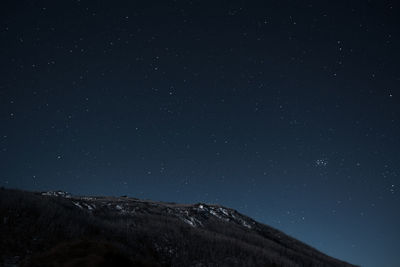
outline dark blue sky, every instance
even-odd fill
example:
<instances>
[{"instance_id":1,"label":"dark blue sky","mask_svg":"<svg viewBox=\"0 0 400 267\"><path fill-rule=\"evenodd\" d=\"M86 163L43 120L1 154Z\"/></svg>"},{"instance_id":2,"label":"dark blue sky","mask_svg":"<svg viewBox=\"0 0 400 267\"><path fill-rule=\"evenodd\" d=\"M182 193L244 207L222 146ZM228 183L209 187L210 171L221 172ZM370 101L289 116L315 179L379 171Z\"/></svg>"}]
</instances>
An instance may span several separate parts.
<instances>
[{"instance_id":1,"label":"dark blue sky","mask_svg":"<svg viewBox=\"0 0 400 267\"><path fill-rule=\"evenodd\" d=\"M101 195L127 195L140 198L188 203L202 202L219 203L236 209L262 222L280 229L330 255L363 266L395 266L399 263L400 187L400 65L400 5L394 1L240 1L83 1L4 1L0 11L0 58L1 66L0 93L0 186L32 190L64 190L76 194Z\"/></svg>"}]
</instances>

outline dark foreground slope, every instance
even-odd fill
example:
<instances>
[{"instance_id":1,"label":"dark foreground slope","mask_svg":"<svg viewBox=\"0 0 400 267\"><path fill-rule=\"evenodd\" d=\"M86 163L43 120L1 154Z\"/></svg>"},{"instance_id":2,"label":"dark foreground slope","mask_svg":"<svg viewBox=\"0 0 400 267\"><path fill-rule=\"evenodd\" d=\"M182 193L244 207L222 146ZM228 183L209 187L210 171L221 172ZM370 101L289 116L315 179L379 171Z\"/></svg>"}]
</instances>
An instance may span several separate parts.
<instances>
[{"instance_id":1,"label":"dark foreground slope","mask_svg":"<svg viewBox=\"0 0 400 267\"><path fill-rule=\"evenodd\" d=\"M184 205L146 201L124 197L117 198L109 197L78 197L59 192L34 193L0 188L0 266L199 266L354 266L328 256L268 226L259 223L233 210L219 206L202 204Z\"/></svg>"}]
</instances>

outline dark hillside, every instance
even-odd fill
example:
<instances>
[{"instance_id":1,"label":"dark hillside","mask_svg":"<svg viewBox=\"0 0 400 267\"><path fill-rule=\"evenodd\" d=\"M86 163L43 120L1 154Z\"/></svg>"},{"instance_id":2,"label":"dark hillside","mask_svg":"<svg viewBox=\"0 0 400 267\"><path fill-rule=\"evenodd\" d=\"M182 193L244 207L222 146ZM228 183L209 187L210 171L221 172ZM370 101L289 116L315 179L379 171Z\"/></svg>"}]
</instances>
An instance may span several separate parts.
<instances>
[{"instance_id":1,"label":"dark hillside","mask_svg":"<svg viewBox=\"0 0 400 267\"><path fill-rule=\"evenodd\" d=\"M0 233L0 263L4 266L177 266L331 266L354 266L328 256L299 241L294 239L275 229L257 222L231 209L216 205L197 204L191 205L184 205L146 201L125 197L81 197L71 196L63 192L36 193L14 190L0 189L0 212L1 216Z\"/></svg>"}]
</instances>

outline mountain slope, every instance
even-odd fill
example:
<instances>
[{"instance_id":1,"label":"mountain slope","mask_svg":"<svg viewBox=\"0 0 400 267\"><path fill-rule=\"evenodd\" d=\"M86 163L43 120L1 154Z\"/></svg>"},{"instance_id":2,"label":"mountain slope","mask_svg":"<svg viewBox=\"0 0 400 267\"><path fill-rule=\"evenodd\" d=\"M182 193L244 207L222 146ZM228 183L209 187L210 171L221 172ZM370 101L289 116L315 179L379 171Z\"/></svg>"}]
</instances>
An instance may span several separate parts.
<instances>
[{"instance_id":1,"label":"mountain slope","mask_svg":"<svg viewBox=\"0 0 400 267\"><path fill-rule=\"evenodd\" d=\"M72 196L64 192L31 193L17 190L0 189L0 237L0 265L9 266L185 266L354 266L328 256L301 242L294 239L275 229L255 221L231 209L216 205L209 205L201 203L190 205L145 201L134 198L122 197L84 197Z\"/></svg>"}]
</instances>

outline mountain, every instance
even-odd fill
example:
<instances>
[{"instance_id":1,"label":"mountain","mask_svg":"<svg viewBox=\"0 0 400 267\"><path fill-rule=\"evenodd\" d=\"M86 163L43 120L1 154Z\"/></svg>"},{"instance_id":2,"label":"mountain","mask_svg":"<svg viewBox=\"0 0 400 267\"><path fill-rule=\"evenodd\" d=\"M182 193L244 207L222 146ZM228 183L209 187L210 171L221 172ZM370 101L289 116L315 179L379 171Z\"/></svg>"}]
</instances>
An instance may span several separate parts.
<instances>
[{"instance_id":1,"label":"mountain","mask_svg":"<svg viewBox=\"0 0 400 267\"><path fill-rule=\"evenodd\" d=\"M190 266L327 266L355 266L330 257L276 229L260 223L232 209L220 206L201 203L191 205L150 201L127 197L99 197L73 196L62 191L42 192L30 192L0 188L0 266Z\"/></svg>"}]
</instances>

